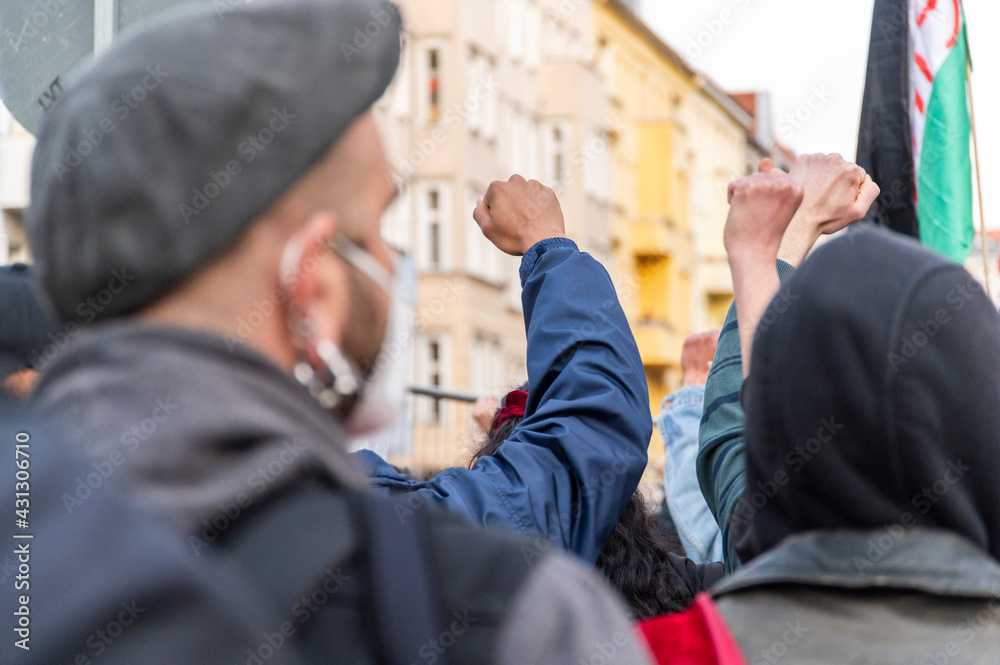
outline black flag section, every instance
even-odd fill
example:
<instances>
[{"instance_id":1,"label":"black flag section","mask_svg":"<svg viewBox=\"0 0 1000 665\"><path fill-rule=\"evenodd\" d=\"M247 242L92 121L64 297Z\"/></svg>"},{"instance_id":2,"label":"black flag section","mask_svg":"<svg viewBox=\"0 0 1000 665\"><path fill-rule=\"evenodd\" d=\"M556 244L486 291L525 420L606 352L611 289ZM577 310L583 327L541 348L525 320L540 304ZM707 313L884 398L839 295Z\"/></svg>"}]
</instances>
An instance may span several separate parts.
<instances>
[{"instance_id":1,"label":"black flag section","mask_svg":"<svg viewBox=\"0 0 1000 665\"><path fill-rule=\"evenodd\" d=\"M880 187L881 193L864 220L919 238L919 233L914 188L914 171L908 99L909 95L908 67L909 63L907 0L875 0L856 160Z\"/></svg>"}]
</instances>

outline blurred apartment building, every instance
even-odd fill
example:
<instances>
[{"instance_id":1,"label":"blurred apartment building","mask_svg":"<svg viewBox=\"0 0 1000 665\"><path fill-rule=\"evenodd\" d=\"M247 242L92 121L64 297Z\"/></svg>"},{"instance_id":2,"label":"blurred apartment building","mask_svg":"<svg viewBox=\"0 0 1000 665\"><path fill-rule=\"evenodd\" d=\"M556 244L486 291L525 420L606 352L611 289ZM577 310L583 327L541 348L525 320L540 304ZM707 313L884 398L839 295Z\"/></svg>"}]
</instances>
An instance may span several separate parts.
<instances>
[{"instance_id":1,"label":"blurred apartment building","mask_svg":"<svg viewBox=\"0 0 1000 665\"><path fill-rule=\"evenodd\" d=\"M517 258L501 255L482 236L471 217L475 203L490 182L517 173L540 180L557 191L566 217L567 234L608 268L634 330L646 368L652 415L665 395L680 385L680 348L688 333L720 325L733 296L722 238L728 182L753 170L761 156L785 157L770 140L766 96L730 96L694 70L636 16L638 3L615 0L401 0L405 29L402 65L392 86L376 106L376 115L401 194L383 219L383 234L405 257L405 268L414 276L416 336L411 367L413 383L471 395L503 394L525 380L525 341ZM413 468L434 469L462 462L478 432L471 421L471 403L415 396L405 417L413 423L390 438L389 460ZM28 201L28 164L34 140L4 112L0 122L0 202L8 261L29 259L21 225ZM655 461L663 447L655 433L649 456Z\"/></svg>"},{"instance_id":2,"label":"blurred apartment building","mask_svg":"<svg viewBox=\"0 0 1000 665\"><path fill-rule=\"evenodd\" d=\"M524 326L520 300L519 259L500 254L480 233L471 213L490 182L518 173L556 188L564 209L569 236L607 265L611 251L610 222L612 213L608 117L601 79L589 60L588 3L561 15L558 0L406 0L402 4L406 30L401 71L377 109L377 117L401 193L384 221L383 234L399 250L413 257L417 275L416 335L412 371L414 383L479 395L504 394L526 379ZM434 468L459 462L476 435L467 403L416 398L413 405L414 428L406 449L390 449L390 460L413 467ZM601 150L590 159L582 158L584 142L601 142Z\"/></svg>"},{"instance_id":3,"label":"blurred apartment building","mask_svg":"<svg viewBox=\"0 0 1000 665\"><path fill-rule=\"evenodd\" d=\"M30 254L25 239L23 221L29 200L29 165L35 142L32 136L0 106L0 264L7 264L15 262L30 262Z\"/></svg>"},{"instance_id":4,"label":"blurred apartment building","mask_svg":"<svg viewBox=\"0 0 1000 665\"><path fill-rule=\"evenodd\" d=\"M770 122L765 97L733 98L692 69L641 21L628 3L608 0L402 0L406 33L402 71L378 107L378 119L403 193L385 221L385 234L399 250L414 257L418 279L417 335L413 369L413 382L473 394L502 394L526 378L517 260L499 254L482 238L470 214L489 182L518 173L555 188L563 204L568 234L609 269L635 333L646 368L652 415L665 395L680 385L680 349L686 334L721 324L732 299L732 286L722 240L728 182L752 171L764 155L788 162L769 138ZM435 468L460 462L476 434L468 405L418 398L414 405L413 440L391 453L393 461L410 466ZM658 435L654 435L651 460L663 450Z\"/></svg>"}]
</instances>

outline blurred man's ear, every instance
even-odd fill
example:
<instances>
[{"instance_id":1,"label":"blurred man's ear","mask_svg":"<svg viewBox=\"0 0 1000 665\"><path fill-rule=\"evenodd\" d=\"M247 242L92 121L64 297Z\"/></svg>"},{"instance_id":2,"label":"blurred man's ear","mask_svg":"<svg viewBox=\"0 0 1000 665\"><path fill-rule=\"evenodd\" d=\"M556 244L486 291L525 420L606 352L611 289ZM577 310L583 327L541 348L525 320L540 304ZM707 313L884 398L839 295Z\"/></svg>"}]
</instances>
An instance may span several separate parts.
<instances>
[{"instance_id":1,"label":"blurred man's ear","mask_svg":"<svg viewBox=\"0 0 1000 665\"><path fill-rule=\"evenodd\" d=\"M295 341L310 353L316 341L324 339L339 343L349 309L348 284L345 266L329 248L329 243L339 230L339 220L335 213L325 210L313 213L302 227L290 237L281 266L281 279L288 301L288 313L294 328L289 334L307 337Z\"/></svg>"}]
</instances>

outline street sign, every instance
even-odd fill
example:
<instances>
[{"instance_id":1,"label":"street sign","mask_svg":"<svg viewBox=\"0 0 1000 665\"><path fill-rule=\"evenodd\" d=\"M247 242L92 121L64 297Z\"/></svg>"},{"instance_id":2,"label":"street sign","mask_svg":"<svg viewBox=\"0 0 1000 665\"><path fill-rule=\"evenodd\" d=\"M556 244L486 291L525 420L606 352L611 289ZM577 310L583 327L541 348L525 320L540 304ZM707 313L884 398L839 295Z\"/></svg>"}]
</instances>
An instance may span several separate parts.
<instances>
[{"instance_id":1,"label":"street sign","mask_svg":"<svg viewBox=\"0 0 1000 665\"><path fill-rule=\"evenodd\" d=\"M171 7L182 4L183 0L4 0L0 7L0 98L14 116L28 131L35 133L45 112L63 91L75 67L90 60L94 52L106 49L117 32L150 15ZM209 0L189 0L195 2L205 2Z\"/></svg>"}]
</instances>

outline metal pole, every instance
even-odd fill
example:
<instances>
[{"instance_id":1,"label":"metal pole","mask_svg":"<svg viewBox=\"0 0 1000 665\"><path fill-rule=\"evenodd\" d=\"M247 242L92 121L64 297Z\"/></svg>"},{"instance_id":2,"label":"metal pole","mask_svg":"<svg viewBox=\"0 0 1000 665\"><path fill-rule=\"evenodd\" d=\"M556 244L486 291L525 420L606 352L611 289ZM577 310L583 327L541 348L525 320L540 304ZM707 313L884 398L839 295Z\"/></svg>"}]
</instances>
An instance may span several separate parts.
<instances>
[{"instance_id":1,"label":"metal pole","mask_svg":"<svg viewBox=\"0 0 1000 665\"><path fill-rule=\"evenodd\" d=\"M408 391L414 394L427 396L437 399L448 399L458 401L474 403L480 396L469 393L463 393L445 390L431 386L421 386L411 385Z\"/></svg>"},{"instance_id":2,"label":"metal pole","mask_svg":"<svg viewBox=\"0 0 1000 665\"><path fill-rule=\"evenodd\" d=\"M970 121L975 159L976 176L978 199L980 214L980 229L982 254L984 265L984 280L988 297L992 300L991 286L989 277L990 267L988 261L988 253L986 247L987 240L982 192L979 158L979 151L972 93L971 74L971 64L967 63L966 73L970 115Z\"/></svg>"},{"instance_id":3,"label":"metal pole","mask_svg":"<svg viewBox=\"0 0 1000 665\"><path fill-rule=\"evenodd\" d=\"M93 53L96 58L111 46L118 27L117 23L118 13L118 0L94 0L94 42Z\"/></svg>"}]
</instances>

